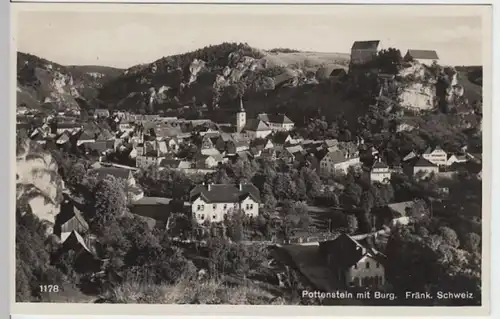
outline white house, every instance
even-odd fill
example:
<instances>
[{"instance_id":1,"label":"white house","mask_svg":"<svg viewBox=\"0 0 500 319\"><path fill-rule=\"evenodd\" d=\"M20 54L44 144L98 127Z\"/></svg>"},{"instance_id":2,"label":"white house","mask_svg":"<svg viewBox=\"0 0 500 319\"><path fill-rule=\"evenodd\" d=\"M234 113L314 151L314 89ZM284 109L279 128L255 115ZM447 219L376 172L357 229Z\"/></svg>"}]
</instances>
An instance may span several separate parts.
<instances>
[{"instance_id":1,"label":"white house","mask_svg":"<svg viewBox=\"0 0 500 319\"><path fill-rule=\"evenodd\" d=\"M380 40L371 40L369 41L355 41L352 46L351 51L351 60L350 58L351 64L357 65L364 64L370 62L375 59L378 54L382 49Z\"/></svg>"},{"instance_id":2,"label":"white house","mask_svg":"<svg viewBox=\"0 0 500 319\"><path fill-rule=\"evenodd\" d=\"M255 217L259 215L260 195L259 190L252 184L240 184L236 185L224 184L210 184L206 185L200 185L194 188L190 193L192 213L196 220L201 224L205 222L220 222L234 212L240 210L244 215Z\"/></svg>"},{"instance_id":3,"label":"white house","mask_svg":"<svg viewBox=\"0 0 500 319\"><path fill-rule=\"evenodd\" d=\"M406 54L404 58L406 60L410 60L417 61L422 64L426 65L430 65L439 60L439 58L435 50L419 50L409 49Z\"/></svg>"},{"instance_id":4,"label":"white house","mask_svg":"<svg viewBox=\"0 0 500 319\"><path fill-rule=\"evenodd\" d=\"M336 150L326 153L320 161L320 173L325 174L339 172L347 173L349 167L356 166L360 166L360 157L356 154L351 155L340 150Z\"/></svg>"},{"instance_id":5,"label":"white house","mask_svg":"<svg viewBox=\"0 0 500 319\"><path fill-rule=\"evenodd\" d=\"M446 166L448 161L448 156L446 152L439 146L436 146L433 150L429 147L422 155L423 158L436 165L441 166Z\"/></svg>"},{"instance_id":6,"label":"white house","mask_svg":"<svg viewBox=\"0 0 500 319\"><path fill-rule=\"evenodd\" d=\"M263 121L270 127L273 132L282 131L289 131L293 130L294 126L294 122L289 119L285 114L270 114L262 113L258 115L258 119Z\"/></svg>"},{"instance_id":7,"label":"white house","mask_svg":"<svg viewBox=\"0 0 500 319\"><path fill-rule=\"evenodd\" d=\"M372 183L378 182L381 183L387 183L390 181L391 177L391 172L388 165L383 162L380 159L374 163L372 167L372 169L370 173L370 179Z\"/></svg>"},{"instance_id":8,"label":"white house","mask_svg":"<svg viewBox=\"0 0 500 319\"><path fill-rule=\"evenodd\" d=\"M413 168L413 176L422 178L426 178L433 174L437 175L439 172L439 167L435 164L429 161L423 157L421 157L415 164Z\"/></svg>"},{"instance_id":9,"label":"white house","mask_svg":"<svg viewBox=\"0 0 500 319\"><path fill-rule=\"evenodd\" d=\"M320 251L321 255L326 256L328 266L335 277L348 288L360 287L369 288L380 288L384 286L386 281L385 274L385 268L383 264L385 256L367 245L362 244L361 242L346 234L342 234L334 240L320 243Z\"/></svg>"}]
</instances>

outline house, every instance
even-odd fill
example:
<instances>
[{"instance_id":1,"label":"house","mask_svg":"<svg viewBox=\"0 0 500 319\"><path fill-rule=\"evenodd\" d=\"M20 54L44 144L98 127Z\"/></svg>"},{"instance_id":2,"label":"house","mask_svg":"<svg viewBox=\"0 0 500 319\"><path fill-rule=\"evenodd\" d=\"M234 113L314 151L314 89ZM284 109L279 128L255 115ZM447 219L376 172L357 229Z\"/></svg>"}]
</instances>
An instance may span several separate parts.
<instances>
[{"instance_id":1,"label":"house","mask_svg":"<svg viewBox=\"0 0 500 319\"><path fill-rule=\"evenodd\" d=\"M16 110L16 114L19 115L26 115L24 114L28 113L28 108L24 106L17 106Z\"/></svg>"},{"instance_id":2,"label":"house","mask_svg":"<svg viewBox=\"0 0 500 319\"><path fill-rule=\"evenodd\" d=\"M94 118L106 118L110 117L110 113L109 110L105 109L95 109L94 112Z\"/></svg>"},{"instance_id":3,"label":"house","mask_svg":"<svg viewBox=\"0 0 500 319\"><path fill-rule=\"evenodd\" d=\"M242 131L242 133L250 139L263 138L265 138L271 134L272 132L271 128L263 121L258 119L251 119L246 122L246 123Z\"/></svg>"},{"instance_id":4,"label":"house","mask_svg":"<svg viewBox=\"0 0 500 319\"><path fill-rule=\"evenodd\" d=\"M222 155L208 155L198 154L195 158L196 162L195 166L197 167L195 168L206 169L211 169L216 167L220 165L219 164L223 163L224 159Z\"/></svg>"},{"instance_id":5,"label":"house","mask_svg":"<svg viewBox=\"0 0 500 319\"><path fill-rule=\"evenodd\" d=\"M436 51L432 50L421 50L409 49L404 57L404 60L409 61L416 61L422 64L429 65L430 65L439 60L439 58Z\"/></svg>"},{"instance_id":6,"label":"house","mask_svg":"<svg viewBox=\"0 0 500 319\"><path fill-rule=\"evenodd\" d=\"M64 255L71 251L75 252L74 253L74 270L78 273L95 273L101 270L102 266L105 261L97 257L94 247L89 245L90 244L89 240L85 240L79 232L73 230L67 237L57 254Z\"/></svg>"},{"instance_id":7,"label":"house","mask_svg":"<svg viewBox=\"0 0 500 319\"><path fill-rule=\"evenodd\" d=\"M226 142L226 150L227 154L234 154L248 150L249 150L250 146L250 142L246 140L233 140Z\"/></svg>"},{"instance_id":8,"label":"house","mask_svg":"<svg viewBox=\"0 0 500 319\"><path fill-rule=\"evenodd\" d=\"M194 218L201 224L206 221L211 222L221 222L229 215L235 211L239 211L248 216L257 217L259 213L260 197L260 191L252 184L240 184L236 185L222 184L210 184L206 185L200 185L194 188L190 193L190 198L192 203L191 210Z\"/></svg>"},{"instance_id":9,"label":"house","mask_svg":"<svg viewBox=\"0 0 500 319\"><path fill-rule=\"evenodd\" d=\"M66 195L62 195L65 197L61 205L60 212L56 215L54 227L54 234L60 238L62 243L66 240L73 231L77 231L80 234L84 234L88 233L89 229L89 225L84 218L82 212L75 206L75 202Z\"/></svg>"},{"instance_id":10,"label":"house","mask_svg":"<svg viewBox=\"0 0 500 319\"><path fill-rule=\"evenodd\" d=\"M166 138L165 143L166 143L168 152L175 153L177 153L178 152L180 147L180 143L178 139L176 137Z\"/></svg>"},{"instance_id":11,"label":"house","mask_svg":"<svg viewBox=\"0 0 500 319\"><path fill-rule=\"evenodd\" d=\"M104 166L93 170L93 172L97 174L98 178L101 180L105 178L109 175L110 175L122 181L128 186L135 186L136 182L131 170L123 168L115 167L108 167Z\"/></svg>"},{"instance_id":12,"label":"house","mask_svg":"<svg viewBox=\"0 0 500 319\"><path fill-rule=\"evenodd\" d=\"M136 167L138 168L145 169L151 166L157 166L166 158L163 156L158 156L157 152L151 152L144 155L140 155L136 156L135 161L136 159Z\"/></svg>"},{"instance_id":13,"label":"house","mask_svg":"<svg viewBox=\"0 0 500 319\"><path fill-rule=\"evenodd\" d=\"M382 288L386 283L384 263L386 257L367 243L357 240L346 234L342 234L334 240L326 241L320 243L320 254L326 257L326 262L331 272L336 278L341 283L347 288Z\"/></svg>"},{"instance_id":14,"label":"house","mask_svg":"<svg viewBox=\"0 0 500 319\"><path fill-rule=\"evenodd\" d=\"M459 155L453 154L451 155L450 155L447 161L447 166L450 166L454 164L455 163L465 163L468 161L466 155Z\"/></svg>"},{"instance_id":15,"label":"house","mask_svg":"<svg viewBox=\"0 0 500 319\"><path fill-rule=\"evenodd\" d=\"M129 206L131 212L136 215L152 219L156 221L154 227L164 229L171 214L171 198L153 197L144 197L136 201L133 201Z\"/></svg>"},{"instance_id":16,"label":"house","mask_svg":"<svg viewBox=\"0 0 500 319\"><path fill-rule=\"evenodd\" d=\"M183 170L190 169L194 167L194 164L189 161L182 160L178 159L165 159L161 161L160 166L160 170L167 169L179 170Z\"/></svg>"},{"instance_id":17,"label":"house","mask_svg":"<svg viewBox=\"0 0 500 319\"><path fill-rule=\"evenodd\" d=\"M289 119L285 114L272 114L260 113L257 118L262 121L266 123L271 129L273 132L284 131L289 131L293 130L294 126L294 122Z\"/></svg>"},{"instance_id":18,"label":"house","mask_svg":"<svg viewBox=\"0 0 500 319\"><path fill-rule=\"evenodd\" d=\"M96 141L94 136L87 132L82 132L78 137L77 142L77 146L79 146L85 143L89 143L94 142Z\"/></svg>"},{"instance_id":19,"label":"house","mask_svg":"<svg viewBox=\"0 0 500 319\"><path fill-rule=\"evenodd\" d=\"M370 175L370 179L372 183L387 183L390 181L391 177L391 172L388 165L380 160L379 158L379 160L374 163L371 170Z\"/></svg>"},{"instance_id":20,"label":"house","mask_svg":"<svg viewBox=\"0 0 500 319\"><path fill-rule=\"evenodd\" d=\"M274 148L274 144L272 143L271 139L256 139L252 141L251 146L256 148L257 150L261 151L265 149L267 149Z\"/></svg>"},{"instance_id":21,"label":"house","mask_svg":"<svg viewBox=\"0 0 500 319\"><path fill-rule=\"evenodd\" d=\"M413 201L409 201L393 203L387 205L383 207L378 207L373 209L372 213L376 218L377 221L376 226L378 228L385 226L395 227L399 225L406 225L410 223L412 219L419 219L426 216L428 213L427 204L422 200L415 200Z\"/></svg>"},{"instance_id":22,"label":"house","mask_svg":"<svg viewBox=\"0 0 500 319\"><path fill-rule=\"evenodd\" d=\"M65 145L65 144L70 142L71 134L70 132L66 131L65 130L62 134L57 137L56 142L57 145Z\"/></svg>"},{"instance_id":23,"label":"house","mask_svg":"<svg viewBox=\"0 0 500 319\"><path fill-rule=\"evenodd\" d=\"M411 160L417 157L417 156L416 152L412 151L406 155L402 160L404 162L410 161Z\"/></svg>"},{"instance_id":24,"label":"house","mask_svg":"<svg viewBox=\"0 0 500 319\"><path fill-rule=\"evenodd\" d=\"M435 164L429 161L423 157L420 157L416 162L413 167L413 176L420 178L425 178L430 177L431 173L435 175L439 173L439 167Z\"/></svg>"},{"instance_id":25,"label":"house","mask_svg":"<svg viewBox=\"0 0 500 319\"><path fill-rule=\"evenodd\" d=\"M56 133L59 134L60 134L67 131L72 134L74 134L78 132L82 127L82 125L75 123L57 123L56 126Z\"/></svg>"},{"instance_id":26,"label":"house","mask_svg":"<svg viewBox=\"0 0 500 319\"><path fill-rule=\"evenodd\" d=\"M277 153L276 149L265 149L260 153L260 157L264 159L269 159L267 160L275 161L277 158Z\"/></svg>"},{"instance_id":27,"label":"house","mask_svg":"<svg viewBox=\"0 0 500 319\"><path fill-rule=\"evenodd\" d=\"M376 58L381 49L381 42L378 40L371 40L369 41L358 41L354 42L351 48L351 56L350 63L354 65L361 65L370 62Z\"/></svg>"},{"instance_id":28,"label":"house","mask_svg":"<svg viewBox=\"0 0 500 319\"><path fill-rule=\"evenodd\" d=\"M323 174L327 174L339 172L347 173L349 167L354 167L360 165L360 160L359 156L351 156L348 152L344 152L340 150L337 150L326 153L320 160L320 172Z\"/></svg>"},{"instance_id":29,"label":"house","mask_svg":"<svg viewBox=\"0 0 500 319\"><path fill-rule=\"evenodd\" d=\"M295 144L296 144L296 142L289 133L285 132L279 132L275 134L274 134L272 138L272 143L277 147L281 147L286 145Z\"/></svg>"},{"instance_id":30,"label":"house","mask_svg":"<svg viewBox=\"0 0 500 319\"><path fill-rule=\"evenodd\" d=\"M448 161L448 156L446 152L439 146L437 146L432 150L429 146L426 150L422 155L423 158L434 164L438 166L446 166Z\"/></svg>"}]
</instances>

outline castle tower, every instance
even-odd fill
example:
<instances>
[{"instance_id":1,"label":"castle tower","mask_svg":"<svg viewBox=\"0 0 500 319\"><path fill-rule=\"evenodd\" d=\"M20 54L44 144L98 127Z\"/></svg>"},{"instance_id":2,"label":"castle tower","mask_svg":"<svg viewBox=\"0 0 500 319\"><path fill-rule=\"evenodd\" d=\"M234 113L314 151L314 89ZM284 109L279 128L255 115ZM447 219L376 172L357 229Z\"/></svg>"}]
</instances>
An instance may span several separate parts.
<instances>
[{"instance_id":1,"label":"castle tower","mask_svg":"<svg viewBox=\"0 0 500 319\"><path fill-rule=\"evenodd\" d=\"M240 104L239 109L236 115L236 129L238 133L242 131L246 124L246 113L244 109L242 99L240 95Z\"/></svg>"}]
</instances>

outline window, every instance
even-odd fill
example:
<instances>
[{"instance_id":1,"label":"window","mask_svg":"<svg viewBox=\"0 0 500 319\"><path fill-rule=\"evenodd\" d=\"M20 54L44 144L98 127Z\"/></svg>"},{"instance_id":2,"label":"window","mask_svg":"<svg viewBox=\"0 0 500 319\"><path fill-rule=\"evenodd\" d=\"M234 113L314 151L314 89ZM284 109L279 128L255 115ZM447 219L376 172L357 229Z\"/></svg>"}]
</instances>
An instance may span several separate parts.
<instances>
[{"instance_id":1,"label":"window","mask_svg":"<svg viewBox=\"0 0 500 319\"><path fill-rule=\"evenodd\" d=\"M197 208L197 210L201 210L201 205L198 205Z\"/></svg>"},{"instance_id":2,"label":"window","mask_svg":"<svg viewBox=\"0 0 500 319\"><path fill-rule=\"evenodd\" d=\"M370 263L368 262L366 262L366 268L369 269L370 267Z\"/></svg>"},{"instance_id":3,"label":"window","mask_svg":"<svg viewBox=\"0 0 500 319\"><path fill-rule=\"evenodd\" d=\"M201 209L203 212L204 208L204 205L201 205Z\"/></svg>"},{"instance_id":4,"label":"window","mask_svg":"<svg viewBox=\"0 0 500 319\"><path fill-rule=\"evenodd\" d=\"M216 219L216 215L213 215L212 218L213 219L215 220Z\"/></svg>"},{"instance_id":5,"label":"window","mask_svg":"<svg viewBox=\"0 0 500 319\"><path fill-rule=\"evenodd\" d=\"M205 215L203 214L199 215L201 216L201 220L204 220Z\"/></svg>"},{"instance_id":6,"label":"window","mask_svg":"<svg viewBox=\"0 0 500 319\"><path fill-rule=\"evenodd\" d=\"M213 209L216 209L217 208L217 204L213 204Z\"/></svg>"},{"instance_id":7,"label":"window","mask_svg":"<svg viewBox=\"0 0 500 319\"><path fill-rule=\"evenodd\" d=\"M227 204L224 204L223 209L226 210L227 208Z\"/></svg>"},{"instance_id":8,"label":"window","mask_svg":"<svg viewBox=\"0 0 500 319\"><path fill-rule=\"evenodd\" d=\"M253 204L250 204L250 208L252 211L253 207Z\"/></svg>"},{"instance_id":9,"label":"window","mask_svg":"<svg viewBox=\"0 0 500 319\"><path fill-rule=\"evenodd\" d=\"M249 204L246 204L246 210L249 210Z\"/></svg>"}]
</instances>

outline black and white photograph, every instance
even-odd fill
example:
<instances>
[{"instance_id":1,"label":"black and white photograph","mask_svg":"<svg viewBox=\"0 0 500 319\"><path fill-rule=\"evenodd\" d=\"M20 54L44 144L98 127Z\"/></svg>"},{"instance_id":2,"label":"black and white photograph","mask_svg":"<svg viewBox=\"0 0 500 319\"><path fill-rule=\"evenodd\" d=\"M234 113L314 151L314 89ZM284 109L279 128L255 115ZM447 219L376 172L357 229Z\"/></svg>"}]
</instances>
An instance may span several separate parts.
<instances>
[{"instance_id":1,"label":"black and white photograph","mask_svg":"<svg viewBox=\"0 0 500 319\"><path fill-rule=\"evenodd\" d=\"M16 149L15 260L15 303L324 306L483 307L489 295L485 262L489 260L489 209L483 198L491 168L483 165L483 153L489 157L487 123L483 133L483 102L487 120L491 115L491 102L482 89L489 84L490 67L488 6L404 5L139 5L97 4L87 7L74 4L12 4L20 7L14 11L12 84L16 114Z\"/></svg>"}]
</instances>

